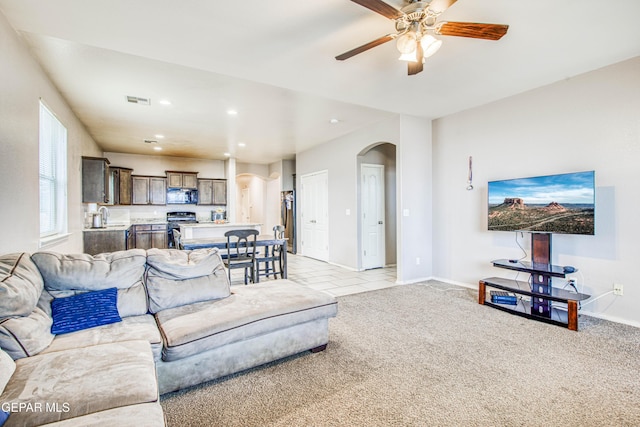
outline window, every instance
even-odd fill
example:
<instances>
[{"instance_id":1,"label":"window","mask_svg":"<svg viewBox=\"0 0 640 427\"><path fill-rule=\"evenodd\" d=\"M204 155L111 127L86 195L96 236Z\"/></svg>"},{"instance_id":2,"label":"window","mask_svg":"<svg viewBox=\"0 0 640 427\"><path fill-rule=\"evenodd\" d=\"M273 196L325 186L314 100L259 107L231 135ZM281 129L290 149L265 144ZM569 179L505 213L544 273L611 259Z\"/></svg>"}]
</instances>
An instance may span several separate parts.
<instances>
[{"instance_id":1,"label":"window","mask_svg":"<svg viewBox=\"0 0 640 427\"><path fill-rule=\"evenodd\" d=\"M67 130L41 101L40 103L39 154L40 230L41 245L67 232L67 167L66 163L67 143Z\"/></svg>"}]
</instances>

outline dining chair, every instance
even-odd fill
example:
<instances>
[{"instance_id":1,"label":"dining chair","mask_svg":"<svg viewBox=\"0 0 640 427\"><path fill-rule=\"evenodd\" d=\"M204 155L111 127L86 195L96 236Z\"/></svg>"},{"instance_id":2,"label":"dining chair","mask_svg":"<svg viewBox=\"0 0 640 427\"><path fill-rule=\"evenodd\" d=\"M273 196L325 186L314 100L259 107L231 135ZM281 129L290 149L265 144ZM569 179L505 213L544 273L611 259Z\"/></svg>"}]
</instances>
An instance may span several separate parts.
<instances>
[{"instance_id":1,"label":"dining chair","mask_svg":"<svg viewBox=\"0 0 640 427\"><path fill-rule=\"evenodd\" d=\"M277 279L279 273L280 277L284 279L282 254L282 250L286 250L286 245L276 244L274 245L266 246L264 256L256 256L256 266L255 268L256 282L259 282L260 275L269 277L272 275ZM285 227L281 225L277 225L273 227L274 239L283 239L284 237Z\"/></svg>"},{"instance_id":2,"label":"dining chair","mask_svg":"<svg viewBox=\"0 0 640 427\"><path fill-rule=\"evenodd\" d=\"M177 229L173 229L172 232L173 238L174 248L177 249L183 250L184 249L181 242L181 233Z\"/></svg>"},{"instance_id":3,"label":"dining chair","mask_svg":"<svg viewBox=\"0 0 640 427\"><path fill-rule=\"evenodd\" d=\"M227 252L227 257L223 261L228 270L229 279L231 282L231 269L244 268L244 284L246 285L248 281L255 282L255 260L256 238L259 232L254 229L240 229L238 230L231 230L224 233L227 240L226 248Z\"/></svg>"}]
</instances>

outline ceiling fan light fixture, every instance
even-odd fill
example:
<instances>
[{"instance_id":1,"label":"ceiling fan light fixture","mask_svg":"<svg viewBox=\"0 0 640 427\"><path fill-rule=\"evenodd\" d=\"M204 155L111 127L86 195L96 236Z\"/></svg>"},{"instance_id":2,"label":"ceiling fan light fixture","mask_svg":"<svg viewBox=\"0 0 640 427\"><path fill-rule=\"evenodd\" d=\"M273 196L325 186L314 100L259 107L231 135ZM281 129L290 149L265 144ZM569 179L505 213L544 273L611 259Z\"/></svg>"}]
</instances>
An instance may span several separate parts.
<instances>
[{"instance_id":1,"label":"ceiling fan light fixture","mask_svg":"<svg viewBox=\"0 0 640 427\"><path fill-rule=\"evenodd\" d=\"M423 50L423 58L426 58L436 53L440 48L442 44L442 40L437 39L431 35L426 35L421 39L421 43Z\"/></svg>"},{"instance_id":2,"label":"ceiling fan light fixture","mask_svg":"<svg viewBox=\"0 0 640 427\"><path fill-rule=\"evenodd\" d=\"M403 61L410 62L418 62L417 59L417 50L413 50L412 52L406 53L402 53L398 59Z\"/></svg>"},{"instance_id":3,"label":"ceiling fan light fixture","mask_svg":"<svg viewBox=\"0 0 640 427\"><path fill-rule=\"evenodd\" d=\"M398 51L403 54L408 54L415 51L417 46L417 38L415 32L410 31L397 38L396 44Z\"/></svg>"}]
</instances>

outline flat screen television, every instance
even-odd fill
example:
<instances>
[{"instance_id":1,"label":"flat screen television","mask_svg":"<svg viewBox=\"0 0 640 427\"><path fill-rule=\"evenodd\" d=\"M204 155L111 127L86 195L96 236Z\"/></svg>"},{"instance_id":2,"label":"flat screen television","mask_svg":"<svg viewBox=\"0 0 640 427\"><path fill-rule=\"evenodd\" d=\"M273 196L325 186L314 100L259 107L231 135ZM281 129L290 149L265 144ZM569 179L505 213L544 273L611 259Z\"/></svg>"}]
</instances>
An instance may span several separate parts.
<instances>
[{"instance_id":1,"label":"flat screen television","mask_svg":"<svg viewBox=\"0 0 640 427\"><path fill-rule=\"evenodd\" d=\"M488 229L498 231L519 231L587 235L595 235L595 171L571 173L494 181L488 182Z\"/></svg>"}]
</instances>

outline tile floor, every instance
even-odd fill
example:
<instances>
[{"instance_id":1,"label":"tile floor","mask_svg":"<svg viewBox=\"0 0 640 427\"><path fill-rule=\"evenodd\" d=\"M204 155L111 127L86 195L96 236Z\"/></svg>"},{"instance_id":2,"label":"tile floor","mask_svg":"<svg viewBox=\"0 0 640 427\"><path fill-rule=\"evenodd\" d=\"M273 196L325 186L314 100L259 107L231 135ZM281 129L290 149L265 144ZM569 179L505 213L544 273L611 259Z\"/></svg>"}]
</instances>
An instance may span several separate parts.
<instances>
[{"instance_id":1,"label":"tile floor","mask_svg":"<svg viewBox=\"0 0 640 427\"><path fill-rule=\"evenodd\" d=\"M362 271L354 271L310 258L292 254L288 254L287 258L288 264L288 279L295 281L301 285L326 292L334 296L339 296L396 286L396 266ZM232 272L232 286L244 284L244 270L235 268ZM261 277L260 282L271 280L273 278Z\"/></svg>"}]
</instances>

